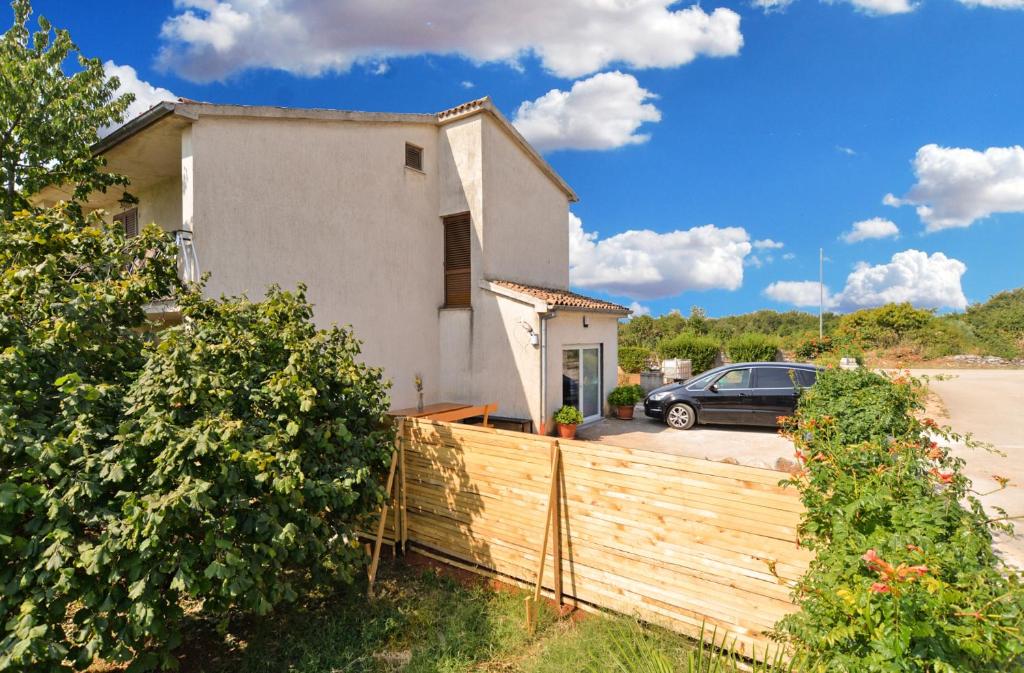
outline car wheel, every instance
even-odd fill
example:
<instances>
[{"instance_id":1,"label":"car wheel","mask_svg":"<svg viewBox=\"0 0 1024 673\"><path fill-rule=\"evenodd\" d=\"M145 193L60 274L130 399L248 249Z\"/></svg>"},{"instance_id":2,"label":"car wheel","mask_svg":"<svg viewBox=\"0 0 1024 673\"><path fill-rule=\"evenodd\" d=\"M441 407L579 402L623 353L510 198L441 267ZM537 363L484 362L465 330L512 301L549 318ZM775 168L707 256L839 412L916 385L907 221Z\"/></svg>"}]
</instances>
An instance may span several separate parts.
<instances>
[{"instance_id":1,"label":"car wheel","mask_svg":"<svg viewBox=\"0 0 1024 673\"><path fill-rule=\"evenodd\" d=\"M687 404L677 403L669 407L665 415L666 421L669 426L676 429L683 430L691 428L696 423L696 415L694 409Z\"/></svg>"}]
</instances>

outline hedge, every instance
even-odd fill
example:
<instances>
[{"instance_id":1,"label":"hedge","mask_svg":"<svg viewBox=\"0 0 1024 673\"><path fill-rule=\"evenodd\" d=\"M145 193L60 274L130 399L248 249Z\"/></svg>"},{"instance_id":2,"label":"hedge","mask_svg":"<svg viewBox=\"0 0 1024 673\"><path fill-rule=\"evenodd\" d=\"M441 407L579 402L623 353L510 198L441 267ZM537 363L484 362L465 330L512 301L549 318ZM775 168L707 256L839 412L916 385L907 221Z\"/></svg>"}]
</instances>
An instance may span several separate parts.
<instances>
[{"instance_id":1,"label":"hedge","mask_svg":"<svg viewBox=\"0 0 1024 673\"><path fill-rule=\"evenodd\" d=\"M713 368L720 351L719 342L713 338L687 333L683 333L665 340L658 344L658 354L665 359L687 359L691 361L692 373L696 374Z\"/></svg>"},{"instance_id":2,"label":"hedge","mask_svg":"<svg viewBox=\"0 0 1024 673\"><path fill-rule=\"evenodd\" d=\"M906 375L892 379L865 370L821 372L816 385L803 393L795 416L785 422L784 429L795 445L802 468L788 483L799 488L805 509L800 528L801 544L815 552L815 558L794 591L801 611L783 619L777 627L793 647L803 671L905 671L915 673L989 672L1018 670L1024 651L1024 590L1018 577L992 552L992 531L1006 528L1005 521L988 519L962 471L963 465L943 444L966 440L929 419L915 418L922 409L922 384Z\"/></svg>"},{"instance_id":3,"label":"hedge","mask_svg":"<svg viewBox=\"0 0 1024 673\"><path fill-rule=\"evenodd\" d=\"M754 362L775 361L780 347L780 340L776 337L764 334L752 333L745 333L729 341L726 346L726 351L731 359L735 362Z\"/></svg>"},{"instance_id":4,"label":"hedge","mask_svg":"<svg viewBox=\"0 0 1024 673\"><path fill-rule=\"evenodd\" d=\"M646 367L647 361L651 354L649 350L643 347L629 346L620 346L618 350L618 360L619 366L625 373L641 373Z\"/></svg>"}]
</instances>

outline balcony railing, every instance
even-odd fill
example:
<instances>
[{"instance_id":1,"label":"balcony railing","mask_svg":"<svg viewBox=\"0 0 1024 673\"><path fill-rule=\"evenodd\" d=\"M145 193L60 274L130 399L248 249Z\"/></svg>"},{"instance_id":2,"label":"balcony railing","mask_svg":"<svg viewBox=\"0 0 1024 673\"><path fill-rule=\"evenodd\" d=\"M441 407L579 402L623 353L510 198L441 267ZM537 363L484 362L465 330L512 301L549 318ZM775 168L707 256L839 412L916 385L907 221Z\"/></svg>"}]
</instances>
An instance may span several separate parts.
<instances>
[{"instance_id":1,"label":"balcony railing","mask_svg":"<svg viewBox=\"0 0 1024 673\"><path fill-rule=\"evenodd\" d=\"M173 232L178 250L177 259L177 268L179 277L185 284L197 283L200 279L199 263L195 246L193 240L193 235L191 231L183 230L177 230Z\"/></svg>"}]
</instances>

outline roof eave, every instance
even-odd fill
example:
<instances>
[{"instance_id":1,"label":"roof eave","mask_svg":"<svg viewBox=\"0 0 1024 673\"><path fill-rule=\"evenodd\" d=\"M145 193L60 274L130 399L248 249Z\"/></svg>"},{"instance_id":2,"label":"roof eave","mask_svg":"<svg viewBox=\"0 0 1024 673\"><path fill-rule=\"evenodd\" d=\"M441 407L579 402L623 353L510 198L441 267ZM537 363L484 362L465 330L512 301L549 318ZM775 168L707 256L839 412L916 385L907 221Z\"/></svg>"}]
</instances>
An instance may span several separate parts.
<instances>
[{"instance_id":1,"label":"roof eave","mask_svg":"<svg viewBox=\"0 0 1024 673\"><path fill-rule=\"evenodd\" d=\"M169 115L177 113L178 103L166 101L157 104L148 110L117 129L93 145L91 149L94 156L102 154Z\"/></svg>"}]
</instances>

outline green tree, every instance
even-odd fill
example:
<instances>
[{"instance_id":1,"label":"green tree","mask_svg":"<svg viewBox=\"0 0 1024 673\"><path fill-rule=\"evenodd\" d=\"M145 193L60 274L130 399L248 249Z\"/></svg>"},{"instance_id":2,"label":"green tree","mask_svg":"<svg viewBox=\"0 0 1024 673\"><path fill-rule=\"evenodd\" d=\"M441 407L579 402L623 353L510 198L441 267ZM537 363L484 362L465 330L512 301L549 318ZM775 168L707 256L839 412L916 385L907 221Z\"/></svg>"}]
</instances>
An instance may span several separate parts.
<instances>
[{"instance_id":1,"label":"green tree","mask_svg":"<svg viewBox=\"0 0 1024 673\"><path fill-rule=\"evenodd\" d=\"M107 78L99 60L82 56L67 30L53 28L45 18L39 17L37 31L32 33L28 22L32 12L30 0L13 0L14 23L0 39L0 184L3 216L9 219L16 210L26 206L28 197L50 184L72 185L74 201L80 201L96 190L104 191L110 186L127 184L125 177L103 172L104 158L93 155L90 148L98 139L98 129L121 121L133 97L130 93L114 98L119 83L117 78ZM80 70L70 75L64 72L64 63L73 56Z\"/></svg>"},{"instance_id":2,"label":"green tree","mask_svg":"<svg viewBox=\"0 0 1024 673\"><path fill-rule=\"evenodd\" d=\"M169 295L177 282L173 244L156 226L146 227L139 236L126 239L119 227L109 227L97 216L80 219L59 208L34 214L22 211L0 225L0 519L0 671L56 670L64 659L88 665L99 642L75 629L65 630L69 606L85 604L75 619L87 617L96 586L104 586L108 578L80 557L82 546L94 543L110 518L118 516L113 502L126 466L111 460L114 435L122 420L122 398L143 364L145 303Z\"/></svg>"},{"instance_id":3,"label":"green tree","mask_svg":"<svg viewBox=\"0 0 1024 673\"><path fill-rule=\"evenodd\" d=\"M302 583L351 579L363 559L352 532L367 512L376 511L382 495L381 481L392 446L386 390L379 371L358 363L359 344L347 329L316 330L305 296L273 290L263 302L203 299L178 287L173 242L153 224L131 239L97 214L81 218L64 207L0 219L0 643L0 672L29 673L87 668L97 656L112 662L133 661L137 670L172 664L171 652L179 640L181 607L186 601L222 618L230 611L261 612L296 596ZM145 320L145 304L175 293L186 322L154 337Z\"/></svg>"},{"instance_id":4,"label":"green tree","mask_svg":"<svg viewBox=\"0 0 1024 673\"><path fill-rule=\"evenodd\" d=\"M710 322L704 309L696 305L691 307L691 311L690 316L687 322L687 326L689 330L698 335L704 336L708 334L710 330Z\"/></svg>"}]
</instances>

